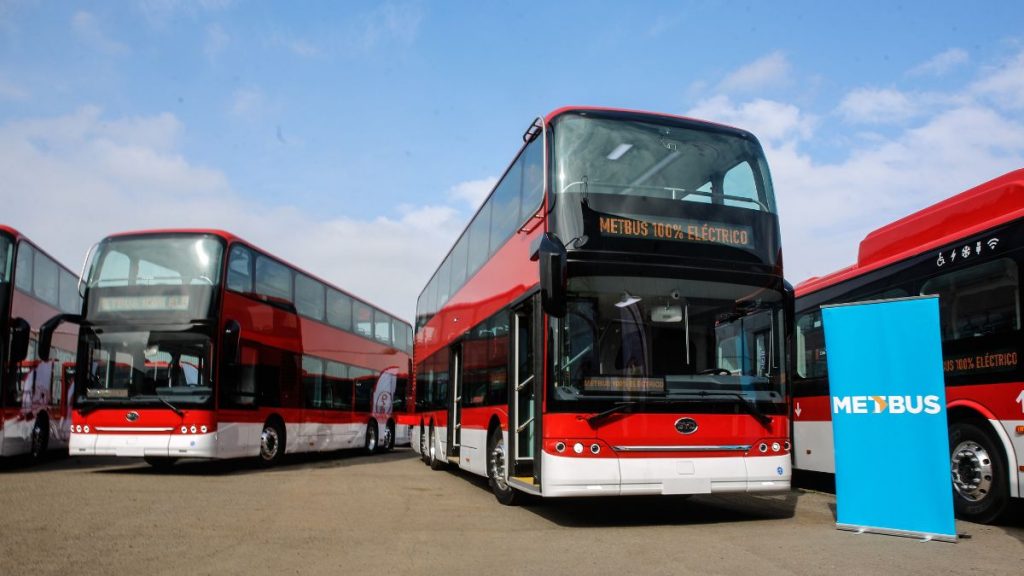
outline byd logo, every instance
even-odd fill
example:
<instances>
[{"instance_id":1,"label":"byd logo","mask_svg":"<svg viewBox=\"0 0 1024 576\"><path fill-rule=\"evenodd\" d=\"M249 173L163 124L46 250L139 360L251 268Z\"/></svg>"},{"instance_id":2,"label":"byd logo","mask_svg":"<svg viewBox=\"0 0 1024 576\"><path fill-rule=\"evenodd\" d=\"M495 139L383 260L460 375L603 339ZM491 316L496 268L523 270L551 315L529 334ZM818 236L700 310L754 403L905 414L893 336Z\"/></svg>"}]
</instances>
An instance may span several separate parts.
<instances>
[{"instance_id":1,"label":"byd logo","mask_svg":"<svg viewBox=\"0 0 1024 576\"><path fill-rule=\"evenodd\" d=\"M931 395L927 396L854 396L832 397L832 410L835 415L841 412L848 414L878 414L882 413L897 414L938 414L941 410L938 396Z\"/></svg>"}]
</instances>

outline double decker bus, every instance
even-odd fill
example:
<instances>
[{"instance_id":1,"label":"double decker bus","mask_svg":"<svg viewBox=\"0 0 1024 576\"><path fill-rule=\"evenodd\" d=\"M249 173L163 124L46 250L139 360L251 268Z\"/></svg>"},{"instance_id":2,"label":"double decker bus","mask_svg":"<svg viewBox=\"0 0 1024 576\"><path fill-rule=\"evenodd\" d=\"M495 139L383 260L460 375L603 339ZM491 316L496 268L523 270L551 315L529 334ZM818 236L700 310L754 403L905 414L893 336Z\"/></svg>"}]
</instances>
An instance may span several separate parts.
<instances>
[{"instance_id":1,"label":"double decker bus","mask_svg":"<svg viewBox=\"0 0 1024 576\"><path fill-rule=\"evenodd\" d=\"M41 354L47 353L49 332L66 321L80 325L70 454L144 457L151 465L164 467L183 457L212 458L257 457L265 464L275 464L287 453L362 447L371 452L408 440L409 427L397 423L409 405L412 337L411 325L290 265L230 233L217 230L169 230L125 233L108 237L95 246L86 277L82 314L54 317L44 330Z\"/></svg>"},{"instance_id":2,"label":"double decker bus","mask_svg":"<svg viewBox=\"0 0 1024 576\"><path fill-rule=\"evenodd\" d=\"M73 326L52 335L52 360L42 361L36 356L40 327L55 314L77 312L81 304L76 276L15 229L0 224L0 334L5 335L0 340L0 456L29 454L36 459L49 449L67 448L70 428L70 379L75 371L73 365L76 336Z\"/></svg>"},{"instance_id":3,"label":"double decker bus","mask_svg":"<svg viewBox=\"0 0 1024 576\"><path fill-rule=\"evenodd\" d=\"M414 448L433 469L451 465L487 477L498 501L512 505L522 493L546 497L780 491L791 485L786 353L793 292L783 280L778 221L768 168L759 142L747 131L675 116L598 108L562 108L534 121L523 136L524 145L418 297L414 348L417 412Z\"/></svg>"},{"instance_id":4,"label":"double decker bus","mask_svg":"<svg viewBox=\"0 0 1024 576\"><path fill-rule=\"evenodd\" d=\"M955 512L963 519L989 523L1005 510L1010 498L1024 496L1024 367L1021 363L1022 346L1020 276L1024 266L1024 170L1013 171L869 233L860 244L857 263L824 277L811 278L797 286L795 360L793 383L794 467L801 472L835 474L824 333L820 309L822 305L921 295L938 295L949 429L950 457ZM865 377L870 379L870 366L865 367ZM900 471L890 470L896 482Z\"/></svg>"}]
</instances>

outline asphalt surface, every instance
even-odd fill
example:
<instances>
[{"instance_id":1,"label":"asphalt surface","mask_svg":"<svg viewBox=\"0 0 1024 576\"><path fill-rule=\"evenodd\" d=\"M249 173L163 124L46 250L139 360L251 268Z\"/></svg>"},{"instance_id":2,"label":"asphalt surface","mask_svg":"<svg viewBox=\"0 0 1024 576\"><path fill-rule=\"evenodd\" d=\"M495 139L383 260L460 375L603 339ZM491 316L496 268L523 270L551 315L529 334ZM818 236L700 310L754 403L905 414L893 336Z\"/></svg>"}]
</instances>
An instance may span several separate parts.
<instances>
[{"instance_id":1,"label":"asphalt surface","mask_svg":"<svg viewBox=\"0 0 1024 576\"><path fill-rule=\"evenodd\" d=\"M534 501L519 507L503 507L495 501L484 480L462 472L432 472L407 448L390 454L366 456L353 452L294 457L271 471L246 461L181 462L168 473L159 473L135 459L54 458L34 465L16 459L0 463L0 574L79 576L85 574L558 574L922 574L1024 574L1024 517L1018 505L1012 520L996 527L957 522L958 532L971 536L953 544L839 531L834 528L834 496L800 489L778 497L747 495Z\"/></svg>"}]
</instances>

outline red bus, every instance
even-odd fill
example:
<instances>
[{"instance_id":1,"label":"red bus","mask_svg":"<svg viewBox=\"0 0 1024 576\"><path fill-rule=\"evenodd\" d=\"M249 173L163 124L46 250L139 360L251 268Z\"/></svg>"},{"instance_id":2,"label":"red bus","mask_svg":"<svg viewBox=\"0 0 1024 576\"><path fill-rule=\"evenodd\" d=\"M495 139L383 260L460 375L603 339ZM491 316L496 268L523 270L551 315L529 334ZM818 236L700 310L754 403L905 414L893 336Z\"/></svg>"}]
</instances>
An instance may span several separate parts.
<instances>
[{"instance_id":1,"label":"red bus","mask_svg":"<svg viewBox=\"0 0 1024 576\"><path fill-rule=\"evenodd\" d=\"M525 493L547 497L572 496L777 491L790 489L788 396L784 361L793 291L784 283L775 203L766 161L756 137L742 130L675 116L598 108L562 108L536 120L525 132L521 149L419 296L414 357L418 419L413 446L435 470L450 464L487 478L498 500L508 505Z\"/></svg>"},{"instance_id":2,"label":"red bus","mask_svg":"<svg viewBox=\"0 0 1024 576\"><path fill-rule=\"evenodd\" d=\"M66 448L69 436L70 416L70 378L74 372L73 365L76 336L74 327L68 327L52 336L52 361L40 361L36 353L40 326L55 314L79 311L82 302L77 289L78 277L12 228L0 225L0 332L5 335L0 341L0 456L29 454L36 459L48 449Z\"/></svg>"},{"instance_id":3,"label":"red bus","mask_svg":"<svg viewBox=\"0 0 1024 576\"><path fill-rule=\"evenodd\" d=\"M389 449L410 430L396 421L409 405L412 332L411 325L284 262L229 233L216 230L136 231L107 237L96 246L87 272L82 315L56 317L48 323L48 331L66 320L80 325L70 454L143 457L154 466L166 466L183 457L222 458L257 456L266 464L276 463L287 453L362 447L368 450Z\"/></svg>"},{"instance_id":4,"label":"red bus","mask_svg":"<svg viewBox=\"0 0 1024 576\"><path fill-rule=\"evenodd\" d=\"M917 295L939 295L955 511L962 518L983 523L996 519L1005 509L1010 497L1021 497L1024 484L1024 366L1020 361L1022 349L1020 274L1024 267L1024 170L1017 170L947 199L868 234L860 244L857 263L827 276L809 279L797 286L795 361L793 393L794 465L799 471L835 473L824 336L820 309L821 305ZM886 471L898 478L898 471Z\"/></svg>"}]
</instances>

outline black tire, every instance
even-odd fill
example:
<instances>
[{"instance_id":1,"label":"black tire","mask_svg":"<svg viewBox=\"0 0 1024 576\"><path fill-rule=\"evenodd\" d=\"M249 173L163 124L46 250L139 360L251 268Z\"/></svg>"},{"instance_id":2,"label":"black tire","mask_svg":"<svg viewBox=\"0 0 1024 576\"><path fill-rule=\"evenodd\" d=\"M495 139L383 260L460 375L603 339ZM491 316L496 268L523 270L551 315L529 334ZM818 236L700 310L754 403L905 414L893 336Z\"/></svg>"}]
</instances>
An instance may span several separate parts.
<instances>
[{"instance_id":1,"label":"black tire","mask_svg":"<svg viewBox=\"0 0 1024 576\"><path fill-rule=\"evenodd\" d=\"M420 458L424 464L429 464L429 451L427 443L427 429L424 423L421 421L420 426L419 440Z\"/></svg>"},{"instance_id":2,"label":"black tire","mask_svg":"<svg viewBox=\"0 0 1024 576\"><path fill-rule=\"evenodd\" d=\"M261 439L259 455L259 460L261 464L268 467L280 464L284 457L286 446L286 433L282 425L277 420L272 420L265 423L261 435Z\"/></svg>"},{"instance_id":3,"label":"black tire","mask_svg":"<svg viewBox=\"0 0 1024 576\"><path fill-rule=\"evenodd\" d=\"M32 460L38 460L45 456L48 448L49 436L50 433L48 420L44 415L40 414L35 421L31 432L30 443L30 456Z\"/></svg>"},{"instance_id":4,"label":"black tire","mask_svg":"<svg viewBox=\"0 0 1024 576\"><path fill-rule=\"evenodd\" d=\"M428 459L428 464L432 470L438 471L439 470L443 470L446 466L446 461L438 457L436 446L435 429L433 423L431 423L429 434Z\"/></svg>"},{"instance_id":5,"label":"black tire","mask_svg":"<svg viewBox=\"0 0 1024 576\"><path fill-rule=\"evenodd\" d=\"M168 457L163 457L145 456L144 461L153 468L158 471L167 471L174 465L178 458Z\"/></svg>"},{"instance_id":6,"label":"black tire","mask_svg":"<svg viewBox=\"0 0 1024 576\"><path fill-rule=\"evenodd\" d=\"M389 421L386 426L386 430L385 441L382 446L382 450L385 452L389 452L394 449L396 442L396 427L394 421Z\"/></svg>"},{"instance_id":7,"label":"black tire","mask_svg":"<svg viewBox=\"0 0 1024 576\"><path fill-rule=\"evenodd\" d=\"M1008 470L1002 445L986 424L972 422L954 422L949 428L950 461L953 484L954 508L957 517L976 523L991 523L1004 513L1009 501L1007 476Z\"/></svg>"},{"instance_id":8,"label":"black tire","mask_svg":"<svg viewBox=\"0 0 1024 576\"><path fill-rule=\"evenodd\" d=\"M364 441L364 451L368 454L372 454L379 449L379 440L377 424L375 420L371 420L367 426Z\"/></svg>"},{"instance_id":9,"label":"black tire","mask_svg":"<svg viewBox=\"0 0 1024 576\"><path fill-rule=\"evenodd\" d=\"M520 499L520 493L509 485L505 479L505 470L507 466L507 453L502 434L500 429L493 429L488 436L487 451L487 474L489 484L498 502L507 506L516 505Z\"/></svg>"}]
</instances>

